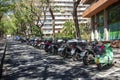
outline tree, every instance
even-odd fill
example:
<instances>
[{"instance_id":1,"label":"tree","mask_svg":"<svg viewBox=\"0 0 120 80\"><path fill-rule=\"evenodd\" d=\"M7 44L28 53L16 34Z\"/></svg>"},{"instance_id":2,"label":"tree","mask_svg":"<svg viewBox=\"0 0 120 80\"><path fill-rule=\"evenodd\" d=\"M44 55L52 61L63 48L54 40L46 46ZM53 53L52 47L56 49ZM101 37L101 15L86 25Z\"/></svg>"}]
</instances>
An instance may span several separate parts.
<instances>
[{"instance_id":1,"label":"tree","mask_svg":"<svg viewBox=\"0 0 120 80\"><path fill-rule=\"evenodd\" d=\"M63 25L63 26L61 34L61 38L63 35L63 37L74 38L75 38L75 29L74 22L71 20L66 21Z\"/></svg>"},{"instance_id":2,"label":"tree","mask_svg":"<svg viewBox=\"0 0 120 80\"><path fill-rule=\"evenodd\" d=\"M81 0L73 0L73 15L72 13L74 22L75 25L76 33L76 38L82 39L81 38L80 34L81 36L80 31L78 20L77 15L77 8Z\"/></svg>"},{"instance_id":3,"label":"tree","mask_svg":"<svg viewBox=\"0 0 120 80\"><path fill-rule=\"evenodd\" d=\"M20 28L17 28L17 34L23 35L26 36L26 32L27 26L26 28L27 25L26 24L28 19L27 19L26 15L28 14L29 16L29 14L26 9L24 2L21 0L17 0L19 1L15 2L14 15L16 19L16 26Z\"/></svg>"},{"instance_id":4,"label":"tree","mask_svg":"<svg viewBox=\"0 0 120 80\"><path fill-rule=\"evenodd\" d=\"M3 30L4 30L4 34L8 35L13 34L14 34L14 33L16 29L16 27L14 23L14 17L6 15L4 15L1 21Z\"/></svg>"},{"instance_id":5,"label":"tree","mask_svg":"<svg viewBox=\"0 0 120 80\"><path fill-rule=\"evenodd\" d=\"M38 28L37 33L39 30L39 34L40 32L41 34L40 36L42 37L42 33L41 28L44 24L46 17L46 12L47 6L45 0L25 0L27 1L23 0L19 0L15 3L16 5L16 6L14 10L14 14L16 18L18 23L15 25L20 26L19 30L18 31L23 33L26 34L27 34L26 31L29 32L31 31L32 32L27 35L34 34L35 30L36 31L36 27L38 27L37 30ZM44 17L43 19L41 18ZM33 28L34 26L35 28Z\"/></svg>"},{"instance_id":6,"label":"tree","mask_svg":"<svg viewBox=\"0 0 120 80\"><path fill-rule=\"evenodd\" d=\"M32 13L34 17L33 18L33 22L34 20L33 24L37 26L40 31L41 32L42 32L41 30L41 29L43 26L45 22L46 18L46 14L48 6L46 0L32 0L30 4L31 12ZM41 39L42 37L42 33L41 33Z\"/></svg>"},{"instance_id":7,"label":"tree","mask_svg":"<svg viewBox=\"0 0 120 80\"><path fill-rule=\"evenodd\" d=\"M46 0L32 0L30 4L31 9L31 13L34 15L34 19L36 22L36 26L41 27L43 26L46 19L47 6L48 8Z\"/></svg>"},{"instance_id":8,"label":"tree","mask_svg":"<svg viewBox=\"0 0 120 80\"><path fill-rule=\"evenodd\" d=\"M55 37L55 17L53 13L53 9L52 11L50 0L47 0L47 2L50 14L51 14L52 20L53 33L53 41Z\"/></svg>"},{"instance_id":9,"label":"tree","mask_svg":"<svg viewBox=\"0 0 120 80\"><path fill-rule=\"evenodd\" d=\"M80 25L79 29L80 27L81 37L82 39L89 40L90 38L90 34L89 25L90 27L89 23L82 23L78 24Z\"/></svg>"},{"instance_id":10,"label":"tree","mask_svg":"<svg viewBox=\"0 0 120 80\"><path fill-rule=\"evenodd\" d=\"M11 10L12 10L14 5L12 4L12 0L7 1L9 0L0 0L0 38L4 33L3 24L5 24L1 21L4 15Z\"/></svg>"},{"instance_id":11,"label":"tree","mask_svg":"<svg viewBox=\"0 0 120 80\"><path fill-rule=\"evenodd\" d=\"M59 35L59 37L64 37L71 38L75 38L76 37L75 34L76 30L75 29L74 22L71 20L66 21L63 25L62 31ZM87 40L89 40L90 36L89 25L89 23L85 23L87 24L83 23L78 24L81 25L78 27L82 29L80 29L81 34L81 38Z\"/></svg>"},{"instance_id":12,"label":"tree","mask_svg":"<svg viewBox=\"0 0 120 80\"><path fill-rule=\"evenodd\" d=\"M39 26L38 28L36 25L32 27L32 32L33 30L32 35L38 36L37 37L41 36L41 32L42 33L40 29L39 30Z\"/></svg>"}]
</instances>

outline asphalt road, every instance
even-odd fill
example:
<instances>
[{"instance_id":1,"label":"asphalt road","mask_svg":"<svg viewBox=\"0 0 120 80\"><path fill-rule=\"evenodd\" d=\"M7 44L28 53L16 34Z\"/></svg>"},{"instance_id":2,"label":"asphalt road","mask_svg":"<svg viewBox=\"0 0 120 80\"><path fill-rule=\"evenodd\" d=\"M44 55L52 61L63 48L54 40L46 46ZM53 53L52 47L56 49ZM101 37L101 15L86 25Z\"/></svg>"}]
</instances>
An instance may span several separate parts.
<instances>
[{"instance_id":1,"label":"asphalt road","mask_svg":"<svg viewBox=\"0 0 120 80\"><path fill-rule=\"evenodd\" d=\"M96 65L94 64L87 66L83 65L82 61L73 61L70 59L64 59L58 55L53 55L45 53L44 50L42 50L36 49L31 46L27 45L24 43L22 43L14 41L9 41L8 44L7 51L4 63L4 65L3 80L120 80L120 67L118 63L115 64L117 65L112 66L101 71L99 71L96 69ZM120 58L118 58L114 60L118 62L119 62Z\"/></svg>"}]
</instances>

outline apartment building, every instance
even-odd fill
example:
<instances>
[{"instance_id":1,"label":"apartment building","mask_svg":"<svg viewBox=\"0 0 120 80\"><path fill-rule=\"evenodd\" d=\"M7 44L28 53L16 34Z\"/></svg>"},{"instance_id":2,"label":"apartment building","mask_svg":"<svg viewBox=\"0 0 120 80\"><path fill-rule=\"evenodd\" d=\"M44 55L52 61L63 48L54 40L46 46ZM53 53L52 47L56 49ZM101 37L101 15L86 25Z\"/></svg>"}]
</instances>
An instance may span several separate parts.
<instances>
[{"instance_id":1,"label":"apartment building","mask_svg":"<svg viewBox=\"0 0 120 80\"><path fill-rule=\"evenodd\" d=\"M84 11L82 16L85 18L91 18L91 39L93 42L95 38L96 39L102 41L118 40L120 40L120 0L82 0L82 3L85 4L89 4L90 6Z\"/></svg>"},{"instance_id":2,"label":"apartment building","mask_svg":"<svg viewBox=\"0 0 120 80\"><path fill-rule=\"evenodd\" d=\"M73 7L73 0L51 0L52 2L52 7L54 8L53 11L54 9L55 21L55 33L60 33L64 23L65 23L65 21L73 19L72 15ZM49 14L49 10L46 15L46 21L43 27L42 28L44 36L45 37L51 37L53 35L52 22L52 18L50 12ZM79 23L83 22L81 23L87 23L87 18L82 18L82 14L84 10L85 10L88 5L82 5L80 2L78 9L78 17Z\"/></svg>"}]
</instances>

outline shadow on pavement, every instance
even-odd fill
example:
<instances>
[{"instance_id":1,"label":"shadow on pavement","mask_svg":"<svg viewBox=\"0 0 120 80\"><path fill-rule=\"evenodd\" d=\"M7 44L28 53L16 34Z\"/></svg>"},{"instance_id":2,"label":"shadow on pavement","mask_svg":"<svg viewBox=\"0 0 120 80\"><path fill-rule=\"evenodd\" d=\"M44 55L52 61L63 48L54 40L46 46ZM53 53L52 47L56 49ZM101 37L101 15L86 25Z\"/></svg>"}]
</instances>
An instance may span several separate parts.
<instances>
[{"instance_id":1,"label":"shadow on pavement","mask_svg":"<svg viewBox=\"0 0 120 80\"><path fill-rule=\"evenodd\" d=\"M67 62L63 59L59 58L55 56L51 56L47 54L43 54L41 51L37 51L34 49L26 45L18 44L13 44L9 43L7 52L4 64L4 77L3 75L4 80L79 80L77 79L82 78L82 80L93 80L92 78L95 74L99 72L99 71L96 70L96 67L93 67L81 65L78 64L74 66L69 66ZM94 74L90 74L91 70ZM101 79L96 79L99 80L103 80ZM16 47L17 45L17 49ZM68 66L66 66L67 64Z\"/></svg>"}]
</instances>

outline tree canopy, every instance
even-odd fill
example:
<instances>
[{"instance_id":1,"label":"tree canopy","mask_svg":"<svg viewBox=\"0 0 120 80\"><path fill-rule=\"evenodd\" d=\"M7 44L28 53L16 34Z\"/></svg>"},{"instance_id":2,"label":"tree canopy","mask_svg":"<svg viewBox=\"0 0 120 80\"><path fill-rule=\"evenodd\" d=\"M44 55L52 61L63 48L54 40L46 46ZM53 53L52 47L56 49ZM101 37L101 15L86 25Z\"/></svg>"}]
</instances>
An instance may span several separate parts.
<instances>
[{"instance_id":1,"label":"tree canopy","mask_svg":"<svg viewBox=\"0 0 120 80\"><path fill-rule=\"evenodd\" d=\"M41 28L43 27L46 20L46 15L48 11L50 12L52 20L51 20L52 22L53 38L55 38L55 19L54 12L58 12L65 13L65 10L63 10L58 6L54 6L54 9L53 6L55 4L51 4L51 1L53 0L8 0L1 0L0 3L0 35L5 34L20 35L28 37L33 36L38 36L42 38L43 34L43 32ZM70 38L78 38L80 39L86 36L84 35L83 37L83 33L84 29L86 31L83 26L83 23L82 25L78 23L77 12L77 8L81 0L73 0L73 10L72 14L73 16L73 20L69 20L64 23L63 26L62 33L57 33L57 37L59 34L59 36L63 35L62 36ZM86 33L87 35L87 32Z\"/></svg>"}]
</instances>

